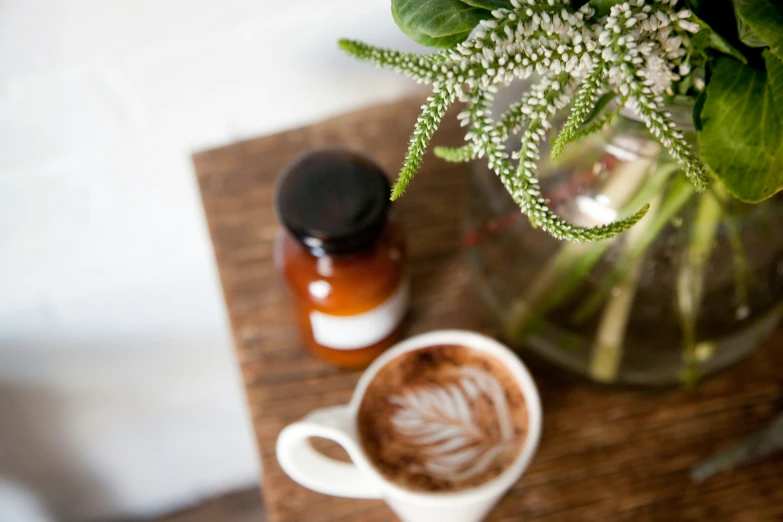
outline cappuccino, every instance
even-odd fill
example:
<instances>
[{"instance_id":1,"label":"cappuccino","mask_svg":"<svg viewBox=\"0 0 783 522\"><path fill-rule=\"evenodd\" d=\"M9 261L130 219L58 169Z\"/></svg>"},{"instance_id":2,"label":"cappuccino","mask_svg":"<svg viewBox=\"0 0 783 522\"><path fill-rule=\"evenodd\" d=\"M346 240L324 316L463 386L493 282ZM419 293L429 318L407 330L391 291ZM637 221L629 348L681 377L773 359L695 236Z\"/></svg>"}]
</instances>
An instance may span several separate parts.
<instances>
[{"instance_id":1,"label":"cappuccino","mask_svg":"<svg viewBox=\"0 0 783 522\"><path fill-rule=\"evenodd\" d=\"M365 391L358 413L358 429L362 447L372 463L387 479L409 490L433 492L449 492L480 486L501 474L519 455L526 437L528 420L524 395L516 380L500 361L485 352L458 345L440 345L427 347L405 353L387 363L375 376Z\"/></svg>"}]
</instances>

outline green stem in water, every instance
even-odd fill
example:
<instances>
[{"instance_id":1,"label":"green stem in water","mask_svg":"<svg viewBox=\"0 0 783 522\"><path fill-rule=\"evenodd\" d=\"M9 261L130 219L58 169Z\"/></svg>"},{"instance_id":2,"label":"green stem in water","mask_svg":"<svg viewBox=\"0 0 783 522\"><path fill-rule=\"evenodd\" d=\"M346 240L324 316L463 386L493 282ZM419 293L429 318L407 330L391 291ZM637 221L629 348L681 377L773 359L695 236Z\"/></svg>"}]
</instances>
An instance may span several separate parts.
<instances>
[{"instance_id":1,"label":"green stem in water","mask_svg":"<svg viewBox=\"0 0 783 522\"><path fill-rule=\"evenodd\" d=\"M749 273L746 253L734 220L730 216L726 216L723 220L727 233L728 240L733 253L732 258L734 276L735 294L738 306L746 311L749 307L748 290L748 279Z\"/></svg>"},{"instance_id":2,"label":"green stem in water","mask_svg":"<svg viewBox=\"0 0 783 522\"><path fill-rule=\"evenodd\" d=\"M748 279L750 275L748 268L747 258L741 238L735 222L731 215L724 209L722 221L725 227L729 244L732 251L732 260L734 275L735 296L737 303L741 310L748 310L749 305L748 296ZM730 197L723 187L719 183L715 183L713 187L713 191L723 207L730 204Z\"/></svg>"},{"instance_id":3,"label":"green stem in water","mask_svg":"<svg viewBox=\"0 0 783 522\"><path fill-rule=\"evenodd\" d=\"M575 291L588 275L594 266L613 243L613 241L594 243L595 247L579 259L565 271L559 284L548 295L543 305L544 311L549 310L561 304ZM644 184L623 209L621 216L629 215L633 209L650 200L663 191L663 188L673 173L679 171L679 167L671 162L658 167L656 171Z\"/></svg>"},{"instance_id":4,"label":"green stem in water","mask_svg":"<svg viewBox=\"0 0 783 522\"><path fill-rule=\"evenodd\" d=\"M614 285L600 320L593 348L589 369L590 374L593 379L600 382L611 382L615 380L619 369L627 324L634 300L642 265L643 257L635 256L627 266L623 278ZM645 240L648 228L652 226L660 206L661 198L660 194L650 202L650 209L647 216L639 222L636 226L626 233L624 251L633 251L639 243Z\"/></svg>"},{"instance_id":5,"label":"green stem in water","mask_svg":"<svg viewBox=\"0 0 783 522\"><path fill-rule=\"evenodd\" d=\"M626 274L630 267L634 266L636 260L642 257L651 244L659 235L665 227L690 200L696 193L694 186L682 177L678 177L674 182L659 210L654 217L644 229L644 235L630 248L626 248L616 264L616 269L605 280L595 293L582 304L572 316L572 321L576 323L582 323L596 312L608 296L611 290Z\"/></svg>"},{"instance_id":6,"label":"green stem in water","mask_svg":"<svg viewBox=\"0 0 783 522\"><path fill-rule=\"evenodd\" d=\"M562 301L577 287L593 266L613 243L613 238L607 240L589 243L565 243L551 262L547 266L533 281L524 296L515 302L506 322L506 337L516 342L528 335L535 318L539 317ZM649 178L648 173L653 162L646 157L624 163L617 167L601 192L616 205L622 207L621 217L627 217L651 198L651 191L644 188L659 183L658 175ZM655 157L658 148L655 144L655 150L646 151L646 156ZM643 188L639 191L639 184L643 184Z\"/></svg>"},{"instance_id":7,"label":"green stem in water","mask_svg":"<svg viewBox=\"0 0 783 522\"><path fill-rule=\"evenodd\" d=\"M676 280L676 289L678 313L683 333L683 359L684 367L682 379L685 384L694 384L699 378L699 359L697 355L696 330L696 323L703 296L705 266L716 240L716 235L722 214L722 209L716 197L710 192L706 192L700 197L690 232L690 240Z\"/></svg>"}]
</instances>

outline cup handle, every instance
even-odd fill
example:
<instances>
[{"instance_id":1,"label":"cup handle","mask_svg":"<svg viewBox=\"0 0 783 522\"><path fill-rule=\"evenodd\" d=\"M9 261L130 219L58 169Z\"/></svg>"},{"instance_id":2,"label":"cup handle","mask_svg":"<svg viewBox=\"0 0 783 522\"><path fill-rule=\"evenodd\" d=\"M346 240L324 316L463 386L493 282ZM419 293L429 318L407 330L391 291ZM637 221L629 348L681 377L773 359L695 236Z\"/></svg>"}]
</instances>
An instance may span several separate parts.
<instances>
[{"instance_id":1,"label":"cup handle","mask_svg":"<svg viewBox=\"0 0 783 522\"><path fill-rule=\"evenodd\" d=\"M375 479L362 473L353 463L347 463L327 457L316 451L307 440L311 437L321 437L334 441L344 448L353 461L361 452L353 435L352 413L347 405L316 410L301 420L285 427L280 434L277 440L276 450L278 461L284 471L294 480L303 486L324 494L343 497L369 499L381 498L380 490Z\"/></svg>"}]
</instances>

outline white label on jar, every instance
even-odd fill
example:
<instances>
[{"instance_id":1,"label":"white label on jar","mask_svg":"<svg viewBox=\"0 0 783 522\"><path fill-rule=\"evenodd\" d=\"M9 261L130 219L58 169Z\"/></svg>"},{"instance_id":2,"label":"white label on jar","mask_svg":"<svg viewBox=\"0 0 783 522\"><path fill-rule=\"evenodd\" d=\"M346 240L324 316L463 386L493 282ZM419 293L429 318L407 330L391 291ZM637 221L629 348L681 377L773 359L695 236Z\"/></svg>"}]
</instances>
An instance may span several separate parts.
<instances>
[{"instance_id":1,"label":"white label on jar","mask_svg":"<svg viewBox=\"0 0 783 522\"><path fill-rule=\"evenodd\" d=\"M366 312L350 316L337 316L315 311L310 312L310 319L314 340L318 343L329 348L343 350L348 350L364 348L380 341L392 333L402 320L408 307L409 293L409 285L406 279L390 298L378 306Z\"/></svg>"}]
</instances>

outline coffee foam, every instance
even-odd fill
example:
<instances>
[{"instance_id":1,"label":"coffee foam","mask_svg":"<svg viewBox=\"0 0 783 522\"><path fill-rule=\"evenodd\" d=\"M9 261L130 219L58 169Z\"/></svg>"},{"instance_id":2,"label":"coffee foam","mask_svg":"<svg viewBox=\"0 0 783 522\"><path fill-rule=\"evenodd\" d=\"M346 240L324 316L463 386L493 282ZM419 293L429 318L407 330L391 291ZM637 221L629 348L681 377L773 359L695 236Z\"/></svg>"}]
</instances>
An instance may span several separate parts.
<instances>
[{"instance_id":1,"label":"coffee foam","mask_svg":"<svg viewBox=\"0 0 783 522\"><path fill-rule=\"evenodd\" d=\"M359 412L359 433L364 450L377 469L390 480L411 490L428 491L453 491L478 486L498 476L512 463L521 450L527 430L527 412L523 394L516 380L500 361L485 353L462 346L434 346L402 354L388 363L379 371L366 390Z\"/></svg>"}]
</instances>

